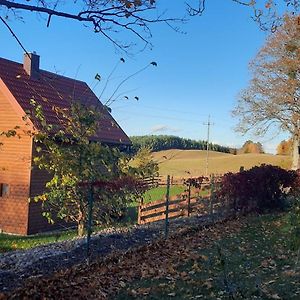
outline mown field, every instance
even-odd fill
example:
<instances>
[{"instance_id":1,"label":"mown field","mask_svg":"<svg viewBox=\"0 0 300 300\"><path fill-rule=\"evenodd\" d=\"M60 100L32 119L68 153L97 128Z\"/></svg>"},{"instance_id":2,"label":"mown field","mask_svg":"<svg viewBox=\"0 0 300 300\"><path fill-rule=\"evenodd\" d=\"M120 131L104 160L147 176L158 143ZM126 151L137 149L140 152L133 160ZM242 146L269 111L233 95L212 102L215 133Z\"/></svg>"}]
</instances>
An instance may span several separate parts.
<instances>
[{"instance_id":1,"label":"mown field","mask_svg":"<svg viewBox=\"0 0 300 300\"><path fill-rule=\"evenodd\" d=\"M159 163L160 173L163 176L170 175L176 177L184 177L205 175L206 169L206 151L200 150L182 150L174 149L165 151L153 152L153 158ZM291 164L291 159L287 156L267 154L245 154L235 155L224 153L211 151L209 154L209 162L208 169L209 173L219 174L223 174L227 172L238 172L241 166L243 166L248 169L254 166L258 166L262 164L269 164L279 166L283 168L290 168Z\"/></svg>"}]
</instances>

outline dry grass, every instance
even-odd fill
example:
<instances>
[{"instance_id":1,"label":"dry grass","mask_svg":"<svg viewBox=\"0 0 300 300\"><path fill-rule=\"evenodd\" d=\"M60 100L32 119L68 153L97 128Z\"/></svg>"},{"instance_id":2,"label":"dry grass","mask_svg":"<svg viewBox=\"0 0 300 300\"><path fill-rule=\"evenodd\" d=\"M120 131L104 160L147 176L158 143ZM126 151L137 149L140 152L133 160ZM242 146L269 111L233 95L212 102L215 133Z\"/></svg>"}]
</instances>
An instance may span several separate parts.
<instances>
[{"instance_id":1,"label":"dry grass","mask_svg":"<svg viewBox=\"0 0 300 300\"><path fill-rule=\"evenodd\" d=\"M180 150L174 149L164 151L154 152L153 155L154 159L159 162L160 172L161 175L171 175L175 177L184 177L205 175L206 167L206 151L200 150ZM209 173L220 174L228 172L238 172L242 165L246 169L263 164L269 164L279 166L286 169L290 167L291 163L291 157L286 156L267 154L245 154L235 155L211 151L209 154Z\"/></svg>"}]
</instances>

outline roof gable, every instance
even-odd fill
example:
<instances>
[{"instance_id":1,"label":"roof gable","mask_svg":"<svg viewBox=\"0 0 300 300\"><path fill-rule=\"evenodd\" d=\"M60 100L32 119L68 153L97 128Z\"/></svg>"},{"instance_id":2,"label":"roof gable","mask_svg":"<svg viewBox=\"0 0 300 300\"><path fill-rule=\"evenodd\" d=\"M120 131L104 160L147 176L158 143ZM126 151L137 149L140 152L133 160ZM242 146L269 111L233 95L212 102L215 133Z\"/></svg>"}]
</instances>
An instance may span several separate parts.
<instances>
[{"instance_id":1,"label":"roof gable","mask_svg":"<svg viewBox=\"0 0 300 300\"><path fill-rule=\"evenodd\" d=\"M37 79L29 77L23 68L22 64L0 58L0 78L9 90L23 110L25 112L32 109L29 99L33 99L42 106L47 121L51 124L59 124L56 113L53 111L53 107L68 108L72 100L78 101L84 104L99 107L104 114L100 122L100 129L97 136L101 142L116 144L130 144L129 138L109 113L104 107L96 96L85 82L58 75L47 71L40 70L40 75Z\"/></svg>"}]
</instances>

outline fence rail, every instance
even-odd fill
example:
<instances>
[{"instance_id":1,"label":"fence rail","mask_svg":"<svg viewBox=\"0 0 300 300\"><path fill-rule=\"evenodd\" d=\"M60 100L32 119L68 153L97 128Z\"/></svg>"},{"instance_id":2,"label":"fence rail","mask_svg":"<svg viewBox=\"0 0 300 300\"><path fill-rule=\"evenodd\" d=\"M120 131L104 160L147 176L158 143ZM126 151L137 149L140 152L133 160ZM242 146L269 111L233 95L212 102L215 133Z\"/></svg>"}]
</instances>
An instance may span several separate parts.
<instances>
[{"instance_id":1,"label":"fence rail","mask_svg":"<svg viewBox=\"0 0 300 300\"><path fill-rule=\"evenodd\" d=\"M215 187L220 181L222 177L221 175L212 175L214 176L207 177L203 179L200 186L196 188L191 188L191 186L187 186L187 191L178 195L169 198L166 193L165 199L156 200L146 204L141 203L138 209L138 224L144 224L166 219L166 224L168 223L168 219L184 216L196 215L204 215L213 214L225 209L225 204L218 201L214 196ZM186 179L174 180L168 176L167 180L163 181L160 177L159 184L161 186L167 185L166 190L168 190L168 186L178 184L183 185Z\"/></svg>"},{"instance_id":2,"label":"fence rail","mask_svg":"<svg viewBox=\"0 0 300 300\"><path fill-rule=\"evenodd\" d=\"M211 178L214 177L214 181L217 182L223 177L223 174L213 174L209 176L199 176L203 178L202 184L205 185L209 185L211 182ZM170 179L170 184L173 185L182 185L189 179L193 179L193 177L175 177L171 176ZM160 177L156 177L157 183L158 181L159 186L163 186L167 185L167 181L165 177L163 176L158 176Z\"/></svg>"},{"instance_id":3,"label":"fence rail","mask_svg":"<svg viewBox=\"0 0 300 300\"><path fill-rule=\"evenodd\" d=\"M187 216L191 214L206 215L211 213L215 213L219 210L223 209L225 205L220 202L215 202L211 203L212 200L210 196L192 196L189 201L185 194L176 197L172 197L169 201L168 208L168 218L175 218L183 216ZM145 204L139 206L138 211L138 224L144 224L166 219L166 199L157 201Z\"/></svg>"}]
</instances>

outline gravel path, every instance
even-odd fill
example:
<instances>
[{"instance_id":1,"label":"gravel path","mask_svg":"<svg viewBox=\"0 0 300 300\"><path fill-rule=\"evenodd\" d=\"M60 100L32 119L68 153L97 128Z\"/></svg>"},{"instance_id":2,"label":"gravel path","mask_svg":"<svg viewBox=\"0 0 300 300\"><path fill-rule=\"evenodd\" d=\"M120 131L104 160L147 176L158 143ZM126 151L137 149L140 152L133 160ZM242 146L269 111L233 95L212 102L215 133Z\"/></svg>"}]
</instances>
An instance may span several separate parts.
<instances>
[{"instance_id":1,"label":"gravel path","mask_svg":"<svg viewBox=\"0 0 300 300\"><path fill-rule=\"evenodd\" d=\"M12 290L22 285L23 281L30 277L48 275L58 270L70 267L86 260L85 239L80 238L68 241L39 246L28 250L10 252L0 255L0 291L4 292ZM103 257L115 250L126 250L130 248L148 243L163 236L164 232L164 222L158 222L147 225L133 226L130 228L108 228L93 235L91 241L92 259L99 257ZM210 224L210 219L206 216L200 217L182 218L170 220L170 235L179 229L188 226L198 226Z\"/></svg>"}]
</instances>

